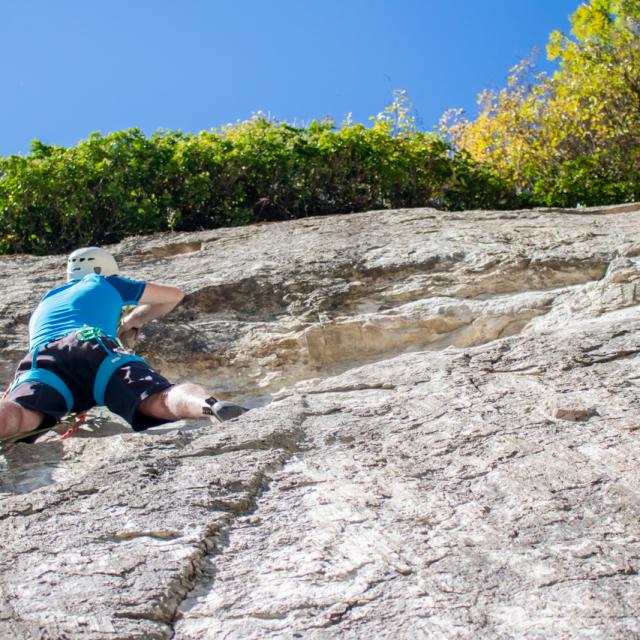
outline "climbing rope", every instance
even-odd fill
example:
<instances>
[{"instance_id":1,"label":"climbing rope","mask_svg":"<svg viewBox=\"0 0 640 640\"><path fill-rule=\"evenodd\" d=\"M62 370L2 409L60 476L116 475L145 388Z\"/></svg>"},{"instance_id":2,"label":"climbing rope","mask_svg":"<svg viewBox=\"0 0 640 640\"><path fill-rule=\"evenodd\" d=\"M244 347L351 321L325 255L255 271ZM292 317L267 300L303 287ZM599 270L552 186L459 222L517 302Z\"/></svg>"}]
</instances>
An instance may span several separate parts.
<instances>
[{"instance_id":1,"label":"climbing rope","mask_svg":"<svg viewBox=\"0 0 640 640\"><path fill-rule=\"evenodd\" d=\"M73 421L71 425L61 436L61 440L65 440L71 437L76 434L87 421L87 415L83 413L84 414L78 414L73 417Z\"/></svg>"}]
</instances>

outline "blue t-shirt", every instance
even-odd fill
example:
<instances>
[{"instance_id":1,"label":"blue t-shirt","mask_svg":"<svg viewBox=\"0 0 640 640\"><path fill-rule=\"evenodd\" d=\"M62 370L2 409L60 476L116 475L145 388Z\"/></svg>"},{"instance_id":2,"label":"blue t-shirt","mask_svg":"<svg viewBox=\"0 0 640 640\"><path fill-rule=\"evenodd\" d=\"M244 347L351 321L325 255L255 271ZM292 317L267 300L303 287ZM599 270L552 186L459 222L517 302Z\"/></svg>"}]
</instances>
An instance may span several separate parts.
<instances>
[{"instance_id":1,"label":"blue t-shirt","mask_svg":"<svg viewBox=\"0 0 640 640\"><path fill-rule=\"evenodd\" d=\"M122 308L127 305L136 305L143 293L146 282L129 279L114 275L105 277L95 274L90 274L81 279L50 290L41 300L29 321L30 351L38 345L44 344L86 326L99 328L108 336L116 336Z\"/></svg>"}]
</instances>

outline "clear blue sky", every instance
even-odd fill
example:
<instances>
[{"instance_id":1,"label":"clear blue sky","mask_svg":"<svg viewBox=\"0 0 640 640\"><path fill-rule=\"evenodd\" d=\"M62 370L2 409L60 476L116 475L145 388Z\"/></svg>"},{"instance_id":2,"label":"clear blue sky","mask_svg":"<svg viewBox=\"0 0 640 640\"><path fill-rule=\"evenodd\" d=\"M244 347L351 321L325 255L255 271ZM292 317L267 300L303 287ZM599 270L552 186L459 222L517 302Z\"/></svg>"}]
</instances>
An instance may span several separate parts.
<instances>
[{"instance_id":1,"label":"clear blue sky","mask_svg":"<svg viewBox=\"0 0 640 640\"><path fill-rule=\"evenodd\" d=\"M580 0L55 0L0 0L0 57L2 64L0 111L0 155L28 152L32 138L70 147L94 131L108 132L137 126L148 133L160 128L197 132L248 117L260 110L283 120L303 122L329 115L340 121L351 111L354 120L364 122L390 102L393 88L406 88L425 129L430 129L448 107L461 107L474 114L476 94L484 88L503 86L508 68L536 46L543 50L552 29L569 30L568 16L579 6Z\"/></svg>"}]
</instances>

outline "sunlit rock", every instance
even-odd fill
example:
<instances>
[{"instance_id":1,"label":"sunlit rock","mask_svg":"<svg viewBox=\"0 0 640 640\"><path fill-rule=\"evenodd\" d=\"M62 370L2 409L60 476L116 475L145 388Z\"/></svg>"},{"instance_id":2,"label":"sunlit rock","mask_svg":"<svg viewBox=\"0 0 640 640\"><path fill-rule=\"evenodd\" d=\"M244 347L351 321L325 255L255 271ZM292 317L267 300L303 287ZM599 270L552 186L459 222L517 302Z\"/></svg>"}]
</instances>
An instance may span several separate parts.
<instances>
[{"instance_id":1,"label":"sunlit rock","mask_svg":"<svg viewBox=\"0 0 640 640\"><path fill-rule=\"evenodd\" d=\"M144 328L136 348L175 380L195 379L221 396L242 400L255 410L217 429L195 420L137 435L99 409L88 427L67 441L52 433L34 445L18 445L0 458L0 512L3 552L0 561L0 638L130 638L190 640L216 638L632 638L640 636L639 525L636 494L640 475L640 372L640 205L600 210L444 213L425 209L366 213L221 230L130 239L113 248L126 275L179 285L188 293L182 306L165 319ZM26 345L26 321L40 294L64 278L64 256L0 258L4 303L0 311L1 381L6 385Z\"/></svg>"}]
</instances>

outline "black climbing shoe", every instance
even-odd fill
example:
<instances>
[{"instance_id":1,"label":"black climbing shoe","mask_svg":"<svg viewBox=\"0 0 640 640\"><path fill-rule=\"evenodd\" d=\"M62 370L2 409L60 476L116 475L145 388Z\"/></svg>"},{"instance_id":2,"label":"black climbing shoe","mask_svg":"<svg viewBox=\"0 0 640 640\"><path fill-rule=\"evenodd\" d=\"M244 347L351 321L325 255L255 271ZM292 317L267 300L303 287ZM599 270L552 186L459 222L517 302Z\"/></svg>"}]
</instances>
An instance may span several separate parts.
<instances>
[{"instance_id":1,"label":"black climbing shoe","mask_svg":"<svg viewBox=\"0 0 640 640\"><path fill-rule=\"evenodd\" d=\"M247 412L248 409L233 403L225 401L219 401L213 396L205 400L207 406L203 406L203 415L212 415L222 422L235 418Z\"/></svg>"}]
</instances>

